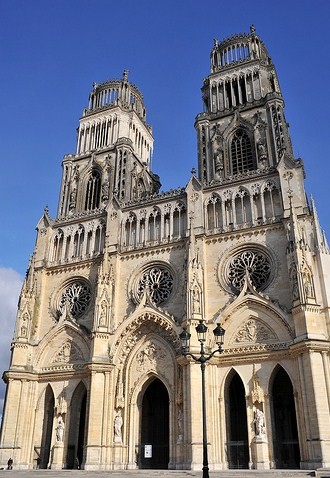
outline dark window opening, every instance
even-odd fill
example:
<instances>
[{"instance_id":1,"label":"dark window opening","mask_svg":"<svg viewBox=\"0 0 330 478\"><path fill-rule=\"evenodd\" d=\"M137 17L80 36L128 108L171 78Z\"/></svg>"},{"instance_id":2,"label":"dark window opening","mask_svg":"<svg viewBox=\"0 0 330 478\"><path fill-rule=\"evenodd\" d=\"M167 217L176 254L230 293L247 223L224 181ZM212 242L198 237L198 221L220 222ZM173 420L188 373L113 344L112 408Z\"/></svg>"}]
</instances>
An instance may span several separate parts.
<instances>
[{"instance_id":1,"label":"dark window opening","mask_svg":"<svg viewBox=\"0 0 330 478\"><path fill-rule=\"evenodd\" d=\"M232 174L234 175L248 171L254 169L254 164L252 150L251 142L247 134L242 130L238 130L234 135L231 145L231 154Z\"/></svg>"}]
</instances>

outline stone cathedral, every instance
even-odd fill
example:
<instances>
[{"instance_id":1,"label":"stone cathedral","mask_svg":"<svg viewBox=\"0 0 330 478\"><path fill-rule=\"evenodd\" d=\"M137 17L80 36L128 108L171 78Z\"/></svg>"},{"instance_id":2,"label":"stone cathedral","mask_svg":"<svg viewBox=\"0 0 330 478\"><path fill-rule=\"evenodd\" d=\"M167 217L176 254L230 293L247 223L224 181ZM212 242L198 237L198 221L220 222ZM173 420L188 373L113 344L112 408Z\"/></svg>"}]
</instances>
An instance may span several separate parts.
<instances>
[{"instance_id":1,"label":"stone cathedral","mask_svg":"<svg viewBox=\"0 0 330 478\"><path fill-rule=\"evenodd\" d=\"M78 126L76 153L64 156L57 216L51 219L47 207L38 224L36 244L20 297L9 370L4 373L7 389L0 444L0 467L12 456L16 470L36 468L102 470L150 468L169 469L200 469L202 465L202 418L200 365L182 354L179 336L184 326L191 334L191 350L198 355L199 345L195 328L201 321L208 326L206 349L212 351L216 345L212 331L218 322L225 330L223 353L212 358L206 365L208 451L210 470L289 468L313 469L330 465L330 310L330 252L313 203L305 197L303 160L294 157L277 73L265 46L252 25L250 32L215 41L210 56L210 72L202 84L203 112L196 116L198 168L192 170L187 186L162 193L159 177L150 170L153 147L152 129L147 123L143 96L124 71L123 77L94 84Z\"/></svg>"}]
</instances>

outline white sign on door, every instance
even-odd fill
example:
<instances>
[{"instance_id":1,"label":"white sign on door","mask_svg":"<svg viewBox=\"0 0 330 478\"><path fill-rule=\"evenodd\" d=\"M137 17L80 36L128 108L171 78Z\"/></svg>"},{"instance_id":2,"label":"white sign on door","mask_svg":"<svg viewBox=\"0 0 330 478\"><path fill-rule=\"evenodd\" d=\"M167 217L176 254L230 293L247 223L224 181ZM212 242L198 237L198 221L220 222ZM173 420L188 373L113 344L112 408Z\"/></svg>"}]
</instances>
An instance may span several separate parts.
<instances>
[{"instance_id":1,"label":"white sign on door","mask_svg":"<svg viewBox=\"0 0 330 478\"><path fill-rule=\"evenodd\" d=\"M152 445L148 444L144 446L144 458L152 458Z\"/></svg>"}]
</instances>

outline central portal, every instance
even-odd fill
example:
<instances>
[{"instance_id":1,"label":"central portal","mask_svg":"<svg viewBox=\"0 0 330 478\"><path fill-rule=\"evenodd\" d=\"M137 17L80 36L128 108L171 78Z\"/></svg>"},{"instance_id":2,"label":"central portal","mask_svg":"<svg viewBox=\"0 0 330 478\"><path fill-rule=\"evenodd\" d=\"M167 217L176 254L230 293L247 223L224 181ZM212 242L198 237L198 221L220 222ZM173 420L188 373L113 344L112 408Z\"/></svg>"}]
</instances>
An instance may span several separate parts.
<instances>
[{"instance_id":1,"label":"central portal","mask_svg":"<svg viewBox=\"0 0 330 478\"><path fill-rule=\"evenodd\" d=\"M158 379L154 379L146 390L143 397L142 404L141 436L140 457L140 468L147 469L168 469L169 455L169 398L167 390L163 383Z\"/></svg>"}]
</instances>

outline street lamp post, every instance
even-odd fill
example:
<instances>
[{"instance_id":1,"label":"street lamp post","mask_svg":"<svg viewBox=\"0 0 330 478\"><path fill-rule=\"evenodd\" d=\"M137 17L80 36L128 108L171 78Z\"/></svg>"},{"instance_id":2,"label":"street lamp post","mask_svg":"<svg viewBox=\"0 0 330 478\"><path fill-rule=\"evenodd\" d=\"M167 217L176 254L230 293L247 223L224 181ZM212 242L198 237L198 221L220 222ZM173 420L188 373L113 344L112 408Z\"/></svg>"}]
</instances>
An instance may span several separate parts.
<instances>
[{"instance_id":1,"label":"street lamp post","mask_svg":"<svg viewBox=\"0 0 330 478\"><path fill-rule=\"evenodd\" d=\"M209 354L205 354L204 344L206 340L206 336L208 329L201 319L196 328L197 336L200 343L200 356L198 357L191 353L190 352L190 340L191 334L184 328L182 332L178 335L181 341L182 353L185 356L190 356L195 362L199 362L201 366L202 380L202 410L203 432L203 473L202 478L209 478L208 456L207 443L206 411L205 379L205 372L206 362L212 358L217 353L221 354L223 351L222 347L225 331L219 323L213 331L218 348Z\"/></svg>"}]
</instances>

